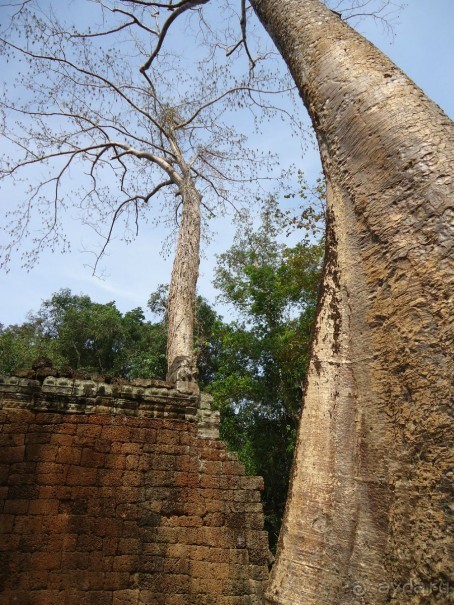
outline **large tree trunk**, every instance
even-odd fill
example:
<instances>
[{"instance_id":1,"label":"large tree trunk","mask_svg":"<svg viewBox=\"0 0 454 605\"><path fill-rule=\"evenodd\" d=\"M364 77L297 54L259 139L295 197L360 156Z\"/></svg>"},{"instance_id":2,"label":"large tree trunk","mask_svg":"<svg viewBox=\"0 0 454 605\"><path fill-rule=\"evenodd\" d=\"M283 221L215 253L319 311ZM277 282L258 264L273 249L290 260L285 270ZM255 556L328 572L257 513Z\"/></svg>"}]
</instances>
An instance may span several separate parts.
<instances>
[{"instance_id":1,"label":"large tree trunk","mask_svg":"<svg viewBox=\"0 0 454 605\"><path fill-rule=\"evenodd\" d=\"M328 185L328 225L325 274L287 510L267 599L269 603L303 605L448 603L448 580L454 558L447 532L450 476L449 407L453 368L448 368L452 339L448 302L452 292L453 266L448 255L452 242L453 124L391 61L316 0L250 0L288 64L314 123Z\"/></svg>"},{"instance_id":2,"label":"large tree trunk","mask_svg":"<svg viewBox=\"0 0 454 605\"><path fill-rule=\"evenodd\" d=\"M190 177L186 176L180 186L180 192L182 200L182 212L176 251L171 278L168 305L168 334L167 357L168 369L167 380L188 385L195 383L197 377L196 362L194 354L194 323L196 288L198 276L200 240L200 209L201 197Z\"/></svg>"}]
</instances>

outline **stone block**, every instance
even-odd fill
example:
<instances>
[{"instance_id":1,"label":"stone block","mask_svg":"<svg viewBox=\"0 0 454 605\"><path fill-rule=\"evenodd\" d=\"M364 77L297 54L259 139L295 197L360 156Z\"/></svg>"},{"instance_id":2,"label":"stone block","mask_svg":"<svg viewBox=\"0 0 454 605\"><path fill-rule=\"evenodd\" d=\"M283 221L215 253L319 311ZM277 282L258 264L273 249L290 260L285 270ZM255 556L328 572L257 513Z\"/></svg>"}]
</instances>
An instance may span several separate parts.
<instances>
[{"instance_id":1,"label":"stone block","mask_svg":"<svg viewBox=\"0 0 454 605\"><path fill-rule=\"evenodd\" d=\"M38 499L30 501L28 509L28 515L36 515L51 516L57 513L59 508L59 500L43 499Z\"/></svg>"},{"instance_id":2,"label":"stone block","mask_svg":"<svg viewBox=\"0 0 454 605\"><path fill-rule=\"evenodd\" d=\"M103 468L104 464L105 464L106 454L95 451L90 448L83 448L82 453L81 451L80 465L84 467L90 467Z\"/></svg>"},{"instance_id":3,"label":"stone block","mask_svg":"<svg viewBox=\"0 0 454 605\"><path fill-rule=\"evenodd\" d=\"M121 538L118 543L117 553L121 555L124 554L137 554L141 551L140 544L140 540L137 538Z\"/></svg>"},{"instance_id":4,"label":"stone block","mask_svg":"<svg viewBox=\"0 0 454 605\"><path fill-rule=\"evenodd\" d=\"M76 465L70 465L66 477L66 482L68 486L84 486L95 485L97 482L97 468L89 468L83 467Z\"/></svg>"},{"instance_id":5,"label":"stone block","mask_svg":"<svg viewBox=\"0 0 454 605\"><path fill-rule=\"evenodd\" d=\"M3 514L0 518L0 534L10 534L13 530L14 525L15 517L14 515L7 515Z\"/></svg>"},{"instance_id":6,"label":"stone block","mask_svg":"<svg viewBox=\"0 0 454 605\"><path fill-rule=\"evenodd\" d=\"M110 572L104 572L104 582L103 591L112 591L123 590L127 588L129 581L130 576L129 572L123 572L114 571Z\"/></svg>"},{"instance_id":7,"label":"stone block","mask_svg":"<svg viewBox=\"0 0 454 605\"><path fill-rule=\"evenodd\" d=\"M1 460L3 464L11 463L20 462L24 459L25 451L25 446L10 446L2 447Z\"/></svg>"},{"instance_id":8,"label":"stone block","mask_svg":"<svg viewBox=\"0 0 454 605\"><path fill-rule=\"evenodd\" d=\"M3 463L2 459L0 466L0 484L6 484L10 471L10 465L8 464Z\"/></svg>"},{"instance_id":9,"label":"stone block","mask_svg":"<svg viewBox=\"0 0 454 605\"><path fill-rule=\"evenodd\" d=\"M112 605L139 605L139 591L135 589L130 589L126 590L115 591L113 594L113 598Z\"/></svg>"},{"instance_id":10,"label":"stone block","mask_svg":"<svg viewBox=\"0 0 454 605\"><path fill-rule=\"evenodd\" d=\"M39 491L38 487L36 485L30 484L21 485L20 482L21 476L17 476L17 482L15 479L13 483L18 483L9 486L8 491L8 500L32 500L38 497Z\"/></svg>"},{"instance_id":11,"label":"stone block","mask_svg":"<svg viewBox=\"0 0 454 605\"><path fill-rule=\"evenodd\" d=\"M0 448L4 448L15 447L23 446L25 442L25 435L21 433L5 433L0 435Z\"/></svg>"},{"instance_id":12,"label":"stone block","mask_svg":"<svg viewBox=\"0 0 454 605\"><path fill-rule=\"evenodd\" d=\"M38 570L53 570L61 568L62 560L62 553L58 552L33 552L30 556L30 565L31 569Z\"/></svg>"}]
</instances>

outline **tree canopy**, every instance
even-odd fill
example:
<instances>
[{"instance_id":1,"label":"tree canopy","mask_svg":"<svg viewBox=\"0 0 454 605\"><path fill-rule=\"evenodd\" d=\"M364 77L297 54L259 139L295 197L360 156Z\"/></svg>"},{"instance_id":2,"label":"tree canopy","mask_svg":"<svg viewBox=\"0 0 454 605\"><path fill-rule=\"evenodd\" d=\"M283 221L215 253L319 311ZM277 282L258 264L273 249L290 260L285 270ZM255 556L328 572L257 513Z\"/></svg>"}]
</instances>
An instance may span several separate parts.
<instances>
[{"instance_id":1,"label":"tree canopy","mask_svg":"<svg viewBox=\"0 0 454 605\"><path fill-rule=\"evenodd\" d=\"M45 246L66 250L71 238L65 231L64 215L70 212L91 230L91 245L95 254L94 271L112 237L135 238L144 219L163 220L174 227L181 211L181 183L189 177L200 194L204 222L228 206L237 208L248 190L280 173L272 170L272 145L261 153L236 126L242 111L246 110L248 122L257 126L264 116L287 115L296 130L302 129L300 120L279 100L282 95L295 95L286 70L276 67L276 53L260 39L260 48L250 23L248 53L254 52L254 70L249 70L236 39L235 23L240 21L235 5L225 1L214 7L210 2L182 2L177 5L134 1L96 0L64 6L59 3L21 2L1 6L0 58L6 75L0 102L1 119L0 136L6 144L0 160L0 179L4 186L15 184L21 203L9 202L9 240L2 248L2 263L5 267L18 249L23 251L23 265L32 266ZM172 24L172 45L162 43ZM216 30L210 23L224 19L224 29ZM160 205L150 212L157 197Z\"/></svg>"}]
</instances>

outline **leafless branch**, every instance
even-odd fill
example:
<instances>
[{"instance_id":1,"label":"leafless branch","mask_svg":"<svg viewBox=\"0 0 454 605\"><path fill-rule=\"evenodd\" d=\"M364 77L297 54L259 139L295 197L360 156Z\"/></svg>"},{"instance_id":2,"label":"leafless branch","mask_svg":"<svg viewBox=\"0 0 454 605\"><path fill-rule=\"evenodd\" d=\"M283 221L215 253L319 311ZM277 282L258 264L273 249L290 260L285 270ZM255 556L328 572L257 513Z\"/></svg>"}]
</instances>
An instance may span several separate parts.
<instances>
[{"instance_id":1,"label":"leafless branch","mask_svg":"<svg viewBox=\"0 0 454 605\"><path fill-rule=\"evenodd\" d=\"M173 22L182 14L188 10L201 5L205 4L210 0L183 0L178 4L174 6L170 4L166 5L156 5L159 7L165 7L173 11L170 17L165 22L163 26L154 50L145 63L141 66L140 70L143 74L149 70L153 61L159 53L169 29ZM131 1L142 4L142 2ZM151 5L155 5L155 3L150 3Z\"/></svg>"},{"instance_id":2,"label":"leafless branch","mask_svg":"<svg viewBox=\"0 0 454 605\"><path fill-rule=\"evenodd\" d=\"M137 20L132 20L132 21L122 24L115 28L108 30L100 32L92 33L70 34L70 38L81 39L85 39L106 36L110 34L116 33L136 24L141 23ZM157 33L156 31L152 33Z\"/></svg>"},{"instance_id":3,"label":"leafless branch","mask_svg":"<svg viewBox=\"0 0 454 605\"><path fill-rule=\"evenodd\" d=\"M125 207L130 203L135 201L137 199L134 197L125 200L118 206L113 216L107 236L105 238L105 242L100 252L97 256L93 269L93 275L95 274L99 262L104 255L112 236L113 230L118 218L122 212Z\"/></svg>"},{"instance_id":4,"label":"leafless branch","mask_svg":"<svg viewBox=\"0 0 454 605\"><path fill-rule=\"evenodd\" d=\"M240 40L236 43L232 49L225 54L230 57L242 44L249 60L250 68L250 72L255 68L256 62L253 58L250 52L247 40L247 17L246 0L241 0L241 13L240 26L242 35Z\"/></svg>"},{"instance_id":5,"label":"leafless branch","mask_svg":"<svg viewBox=\"0 0 454 605\"><path fill-rule=\"evenodd\" d=\"M282 94L292 89L290 88L285 88L278 90L266 90L241 85L230 88L216 97L199 106L197 110L187 119L183 122L176 125L176 130L185 128L196 119L199 114L209 107L217 103L224 98L232 94L243 92L255 92L259 94L273 95Z\"/></svg>"},{"instance_id":6,"label":"leafless branch","mask_svg":"<svg viewBox=\"0 0 454 605\"><path fill-rule=\"evenodd\" d=\"M123 151L111 157L114 159L118 159L126 155L131 155L139 159L147 159L160 167L167 173L175 184L180 185L182 180L180 175L178 173L167 160L150 152L134 149L122 143L115 143L114 146L119 147Z\"/></svg>"},{"instance_id":7,"label":"leafless branch","mask_svg":"<svg viewBox=\"0 0 454 605\"><path fill-rule=\"evenodd\" d=\"M108 232L106 236L104 236L105 241L103 246L96 259L93 269L93 274L95 274L100 261L104 255L112 237L113 231L118 220L118 219L126 207L131 203L135 205L136 219L136 235L138 231L138 213L137 202L141 201L145 204L149 202L150 199L164 187L175 184L170 180L163 181L156 186L146 195L136 195L122 201L116 209L112 218Z\"/></svg>"},{"instance_id":8,"label":"leafless branch","mask_svg":"<svg viewBox=\"0 0 454 605\"><path fill-rule=\"evenodd\" d=\"M371 18L382 25L387 32L393 33L392 28L392 23L395 16L406 6L402 3L391 0L330 0L327 4L335 14L347 21L359 21L367 18Z\"/></svg>"},{"instance_id":9,"label":"leafless branch","mask_svg":"<svg viewBox=\"0 0 454 605\"><path fill-rule=\"evenodd\" d=\"M2 175L12 175L20 169L24 167L39 163L42 163L48 160L66 156L74 156L83 154L93 150L109 147L114 147L116 143L104 143L102 144L88 146L83 148L67 150L63 150L35 157L29 160L24 160L15 164L12 168L2 171ZM13 139L9 139L17 145L22 146L29 153L34 154L30 150Z\"/></svg>"},{"instance_id":10,"label":"leafless branch","mask_svg":"<svg viewBox=\"0 0 454 605\"><path fill-rule=\"evenodd\" d=\"M174 182L171 180L167 180L158 184L150 193L145 196L144 195L143 201L145 204L157 193L163 188L167 186L174 185Z\"/></svg>"},{"instance_id":11,"label":"leafless branch","mask_svg":"<svg viewBox=\"0 0 454 605\"><path fill-rule=\"evenodd\" d=\"M213 181L206 175L202 173L195 168L191 166L191 169L192 173L201 179L208 183L208 184L213 190L217 196L220 196L220 193L218 189L215 185Z\"/></svg>"},{"instance_id":12,"label":"leafless branch","mask_svg":"<svg viewBox=\"0 0 454 605\"><path fill-rule=\"evenodd\" d=\"M279 103L267 103L265 96L290 92L284 78L259 66L240 77L234 67L237 56L224 59L234 33L218 36L208 23L210 12L201 9L210 0L189 0L154 2L147 0L96 0L102 19L95 28L84 32L85 27L61 25L50 7L48 15L40 9L27 8L0 41L7 59L21 53L30 71L19 69L18 81L23 90L22 98L11 88L12 101L6 94L0 102L8 117L0 133L6 141L12 141L17 147L11 154L12 162L0 175L20 183L25 181L19 171L42 163L52 178L33 185L27 193L27 203L35 205L35 211L44 211L44 236L59 242L66 191L77 168L86 180L77 185L73 201L82 212L82 221L102 238L95 270L116 230L114 225L124 221L125 233L137 231L139 214L153 196L161 194L173 210L176 204L168 187L183 200L181 183L189 174L206 197L201 204L210 216L215 216L214 205L224 206L246 198L249 184L272 180L266 159L247 148L245 136L236 131L230 112L236 105L245 106L256 116L259 108L275 112ZM175 20L189 11L201 18L200 30L188 32L198 37L203 32L207 53L195 62L200 68L193 85L186 71L180 79L177 69L188 57L163 48L169 30L178 27ZM241 1L241 45L252 69L255 38L245 0ZM22 209L17 208L9 228L20 235ZM227 14L238 28L238 15L229 9ZM268 50L261 46L260 60ZM150 39L154 46L148 54ZM52 193L46 188L56 184ZM118 49L115 57L110 48Z\"/></svg>"}]
</instances>

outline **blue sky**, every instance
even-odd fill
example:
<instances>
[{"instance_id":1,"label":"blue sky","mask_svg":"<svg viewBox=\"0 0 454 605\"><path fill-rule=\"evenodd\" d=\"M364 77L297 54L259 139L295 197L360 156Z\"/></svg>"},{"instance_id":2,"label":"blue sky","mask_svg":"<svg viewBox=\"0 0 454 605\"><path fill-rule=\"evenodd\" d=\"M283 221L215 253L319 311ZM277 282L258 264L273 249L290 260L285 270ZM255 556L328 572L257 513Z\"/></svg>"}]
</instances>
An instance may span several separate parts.
<instances>
[{"instance_id":1,"label":"blue sky","mask_svg":"<svg viewBox=\"0 0 454 605\"><path fill-rule=\"evenodd\" d=\"M70 254L44 253L40 261L30 272L20 268L18 261L13 263L8 274L0 273L0 324L22 323L28 311L38 309L42 301L64 286L69 288L76 294L82 293L90 295L94 301L103 303L114 300L121 311L126 311L138 306L145 308L149 295L159 284L168 282L171 269L171 259L161 256L164 231L147 225L143 228L138 239L129 245L119 241L113 244L103 264L104 274L103 279L91 276L91 270L86 266L90 259L79 250L77 233L78 223L73 223L73 240L77 243ZM408 4L394 28L396 36L392 39L373 22L364 23L359 27L360 31L379 47L423 89L430 98L440 105L450 117L454 116L454 0L408 0ZM215 255L228 249L235 231L228 216L213 226L214 233L211 244L205 246L200 269L199 292L214 303L216 293L211 284ZM289 148L287 139L274 131L271 135L281 156L300 154L299 147ZM299 164L309 176L317 177L319 168L315 152L309 151Z\"/></svg>"}]
</instances>

